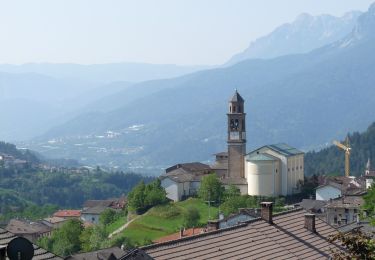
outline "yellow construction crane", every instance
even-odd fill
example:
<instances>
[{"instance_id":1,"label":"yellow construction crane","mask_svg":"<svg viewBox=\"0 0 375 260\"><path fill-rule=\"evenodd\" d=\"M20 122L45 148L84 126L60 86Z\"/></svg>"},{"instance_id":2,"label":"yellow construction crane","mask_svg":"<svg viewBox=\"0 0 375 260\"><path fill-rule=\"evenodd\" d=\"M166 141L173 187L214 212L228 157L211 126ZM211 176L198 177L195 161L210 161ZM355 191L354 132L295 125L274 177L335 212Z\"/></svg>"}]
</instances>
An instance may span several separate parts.
<instances>
[{"instance_id":1,"label":"yellow construction crane","mask_svg":"<svg viewBox=\"0 0 375 260\"><path fill-rule=\"evenodd\" d=\"M351 148L349 143L349 139L347 136L345 143L345 145L337 141L333 141L333 144L342 149L345 151L345 176L349 177L350 175L350 156Z\"/></svg>"}]
</instances>

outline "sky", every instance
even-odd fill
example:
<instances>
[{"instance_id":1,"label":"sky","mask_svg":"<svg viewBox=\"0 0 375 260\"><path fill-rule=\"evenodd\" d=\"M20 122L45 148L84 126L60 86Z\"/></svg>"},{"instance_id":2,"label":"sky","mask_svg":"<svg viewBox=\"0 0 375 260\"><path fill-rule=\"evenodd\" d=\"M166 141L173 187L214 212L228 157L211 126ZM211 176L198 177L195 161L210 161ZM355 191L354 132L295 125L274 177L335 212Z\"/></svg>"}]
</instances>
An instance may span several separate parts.
<instances>
[{"instance_id":1,"label":"sky","mask_svg":"<svg viewBox=\"0 0 375 260\"><path fill-rule=\"evenodd\" d=\"M281 24L293 21L300 13L309 13L314 15L325 14L341 16L346 12L353 10L366 11L373 0L174 0L0 0L0 63L19 64L33 62L68 63L93 64L119 62L132 62L162 64L195 65L216 65L224 63L233 55L244 50L250 42L270 32Z\"/></svg>"}]
</instances>

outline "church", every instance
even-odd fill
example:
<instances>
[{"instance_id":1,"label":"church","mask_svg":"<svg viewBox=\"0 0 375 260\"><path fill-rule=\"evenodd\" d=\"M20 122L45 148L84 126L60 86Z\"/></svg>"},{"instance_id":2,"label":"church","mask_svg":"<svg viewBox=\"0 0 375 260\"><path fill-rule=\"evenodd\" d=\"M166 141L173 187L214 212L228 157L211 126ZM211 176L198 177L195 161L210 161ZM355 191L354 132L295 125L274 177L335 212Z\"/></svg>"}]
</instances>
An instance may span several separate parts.
<instances>
[{"instance_id":1,"label":"church","mask_svg":"<svg viewBox=\"0 0 375 260\"><path fill-rule=\"evenodd\" d=\"M241 96L236 89L232 98L229 100L227 118L227 151L215 154L215 162L211 165L200 163L188 163L180 164L167 168L164 174L160 176L161 184L166 190L168 198L177 201L196 194L199 188L201 179L207 174L214 172L226 188L230 185L235 185L243 195L270 196L285 196L299 193L304 180L304 154L303 152L284 143L265 145L254 150L248 153L246 151L246 115L244 107L245 100Z\"/></svg>"}]
</instances>

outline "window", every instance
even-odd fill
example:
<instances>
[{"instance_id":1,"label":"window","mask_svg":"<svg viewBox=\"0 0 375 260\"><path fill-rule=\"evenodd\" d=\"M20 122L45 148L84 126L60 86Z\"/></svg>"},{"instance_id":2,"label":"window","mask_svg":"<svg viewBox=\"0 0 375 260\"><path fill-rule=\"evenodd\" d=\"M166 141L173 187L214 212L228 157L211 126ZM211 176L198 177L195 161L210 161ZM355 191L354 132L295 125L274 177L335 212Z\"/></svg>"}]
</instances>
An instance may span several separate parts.
<instances>
[{"instance_id":1,"label":"window","mask_svg":"<svg viewBox=\"0 0 375 260\"><path fill-rule=\"evenodd\" d=\"M277 173L278 171L276 168L275 172Z\"/></svg>"},{"instance_id":2,"label":"window","mask_svg":"<svg viewBox=\"0 0 375 260\"><path fill-rule=\"evenodd\" d=\"M233 107L233 113L237 112L236 111L236 107L234 105Z\"/></svg>"},{"instance_id":3,"label":"window","mask_svg":"<svg viewBox=\"0 0 375 260\"><path fill-rule=\"evenodd\" d=\"M290 168L288 168L288 172L290 172Z\"/></svg>"},{"instance_id":4,"label":"window","mask_svg":"<svg viewBox=\"0 0 375 260\"><path fill-rule=\"evenodd\" d=\"M349 213L349 209L345 208L345 213Z\"/></svg>"},{"instance_id":5,"label":"window","mask_svg":"<svg viewBox=\"0 0 375 260\"><path fill-rule=\"evenodd\" d=\"M241 113L241 106L238 107L238 112Z\"/></svg>"}]
</instances>

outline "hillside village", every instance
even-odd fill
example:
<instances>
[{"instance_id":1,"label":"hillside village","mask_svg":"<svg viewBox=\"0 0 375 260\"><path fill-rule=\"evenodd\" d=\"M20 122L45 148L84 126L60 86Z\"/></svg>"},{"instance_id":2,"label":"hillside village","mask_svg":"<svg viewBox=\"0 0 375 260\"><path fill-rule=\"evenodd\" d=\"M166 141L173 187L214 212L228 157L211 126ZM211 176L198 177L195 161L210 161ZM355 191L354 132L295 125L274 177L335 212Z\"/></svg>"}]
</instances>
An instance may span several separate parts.
<instances>
[{"instance_id":1,"label":"hillside village","mask_svg":"<svg viewBox=\"0 0 375 260\"><path fill-rule=\"evenodd\" d=\"M178 232L164 236L156 235L152 241L140 244L136 250L129 250L123 246L97 250L95 254L108 254L116 259L127 259L122 256L136 254L139 259L163 259L172 254L201 257L217 257L224 254L234 258L238 249L251 258L259 250L265 257L273 255L273 251L277 252L279 257L301 257L306 254L316 258L328 256L333 245L342 250L339 245L327 242L329 236L338 231L345 232L360 230L374 238L375 229L362 214L365 201L363 197L372 186L375 178L375 171L368 159L365 172L359 177L345 176L329 177L319 176L315 181L314 194L308 198L300 196L306 181L304 174L304 153L286 144L265 145L250 152L246 152L246 138L244 104L244 100L236 90L234 95L229 101L227 118L228 151L215 154L215 162L211 165L196 162L192 163L180 163L167 168L159 178L161 189L165 190L165 196L174 204L186 201L193 205L197 205L192 198L199 198L202 181L209 176L214 176L225 190L237 189L239 196L248 196L258 198L260 203L252 208L238 208L236 212L225 215L216 208L221 203L212 199L208 204L209 213L211 202L214 214L204 217L205 225L200 224L191 228L181 226ZM85 228L94 228L102 225L105 212L109 210L118 216L116 229L112 229L109 235L110 241L131 228L132 222L143 217L142 213L133 212L125 196L116 199L96 200L87 200L80 209L60 209L50 216L40 220L32 221L25 219L11 219L4 229L16 236L26 238L37 245L44 239L48 239L71 220L79 220ZM258 248L257 244L247 243L247 247L235 246L238 234L252 233L262 227L262 231L253 238L266 239L262 242L269 246ZM9 155L1 154L2 168L23 169L30 166L25 159L20 165L18 160ZM279 205L277 214L274 210L274 202L266 201L279 196L286 198L287 204ZM59 169L70 173L81 174L91 172L87 167L67 169ZM196 243L204 245L206 238L215 241L211 246L205 246L205 254L198 250ZM281 234L276 243L267 236L275 229ZM80 259L91 252L73 255L68 259ZM306 241L315 241L308 245L300 242L299 237L309 237ZM55 172L56 168L38 165L48 171ZM292 244L297 247L291 251L286 250ZM252 236L247 236L246 240L253 240ZM219 254L214 248L221 248ZM299 197L303 200L296 201Z\"/></svg>"},{"instance_id":2,"label":"hillside village","mask_svg":"<svg viewBox=\"0 0 375 260\"><path fill-rule=\"evenodd\" d=\"M127 53L137 53L129 39L143 38L126 30L122 19L132 17L133 10L127 1L126 6L112 3L111 8L93 3L78 12L79 22L85 20L85 32L81 29L70 36L78 47L83 35L84 43L73 56L87 55L91 60L87 64L61 63L0 64L0 108L4 111L0 127L0 140L0 260L94 260L243 259L375 259L375 119L373 114L374 98L375 2L365 11L351 11L341 16L300 14L295 21L281 25L270 33L250 43L249 47L222 64L195 66L131 63L90 64L101 56L114 55L117 61L123 59ZM213 38L218 30L233 42L238 28L231 28L233 36L215 18L206 23L196 8L169 9L159 1L143 19L136 10L134 23L127 23L138 33L143 32L142 22L146 21L155 42L145 41L151 52L144 55L177 56L180 39L187 42L190 28L169 17L169 11L182 22L195 15L194 33L208 24L207 38ZM82 3L74 2L70 8L67 0L62 9L57 31L51 7L42 10L51 12L47 26L65 37L63 24L76 18L67 11L72 7L79 11ZM162 52L162 38L158 26L176 32L170 35L168 54ZM198 6L203 15L207 5L219 19L224 12L230 18L231 9L221 10L205 4ZM233 9L238 20L254 16L253 10L237 9ZM102 54L97 41L112 52ZM34 14L33 6L29 5L23 15ZM196 46L203 49L205 37L200 37ZM91 31L99 38L87 44ZM164 16L166 24L160 24L155 14ZM193 55L184 49L193 63L200 54ZM217 41L218 49L212 48L216 57L222 52ZM118 44L122 48L106 45L106 41ZM91 23L97 26L86 28ZM113 32L120 38L113 38Z\"/></svg>"}]
</instances>

